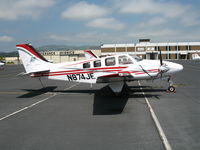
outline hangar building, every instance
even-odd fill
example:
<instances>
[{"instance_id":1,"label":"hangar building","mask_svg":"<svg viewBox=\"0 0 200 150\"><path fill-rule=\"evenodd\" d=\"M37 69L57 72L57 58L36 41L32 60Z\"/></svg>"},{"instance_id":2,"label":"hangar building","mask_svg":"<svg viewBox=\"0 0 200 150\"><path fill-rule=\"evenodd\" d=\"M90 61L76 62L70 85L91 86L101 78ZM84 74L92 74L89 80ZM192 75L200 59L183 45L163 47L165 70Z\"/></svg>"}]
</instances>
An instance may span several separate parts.
<instances>
[{"instance_id":1,"label":"hangar building","mask_svg":"<svg viewBox=\"0 0 200 150\"><path fill-rule=\"evenodd\" d=\"M159 51L160 49L162 52L162 58L165 59L191 59L191 55L195 53L200 53L200 42L178 42L158 43L152 43L151 44L150 39L141 39L140 38L139 43L123 44L102 44L101 47L101 53L102 55L118 53L133 53L145 59L158 59Z\"/></svg>"},{"instance_id":2,"label":"hangar building","mask_svg":"<svg viewBox=\"0 0 200 150\"><path fill-rule=\"evenodd\" d=\"M55 63L66 62L76 61L83 60L85 59L84 50L63 50L59 51L40 51L40 52L46 59ZM92 50L93 53L98 56L102 54L101 53L100 50Z\"/></svg>"}]
</instances>

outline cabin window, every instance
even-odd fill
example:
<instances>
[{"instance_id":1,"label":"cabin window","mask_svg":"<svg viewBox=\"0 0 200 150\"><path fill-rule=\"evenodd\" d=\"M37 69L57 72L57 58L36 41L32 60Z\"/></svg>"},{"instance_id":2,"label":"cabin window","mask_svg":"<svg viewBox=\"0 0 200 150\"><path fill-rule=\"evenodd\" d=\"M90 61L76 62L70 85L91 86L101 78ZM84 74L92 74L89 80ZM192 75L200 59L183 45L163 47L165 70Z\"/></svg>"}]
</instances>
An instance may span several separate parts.
<instances>
[{"instance_id":1,"label":"cabin window","mask_svg":"<svg viewBox=\"0 0 200 150\"><path fill-rule=\"evenodd\" d=\"M110 57L112 58L106 58L105 61L106 66L114 66L116 64L115 57Z\"/></svg>"},{"instance_id":2,"label":"cabin window","mask_svg":"<svg viewBox=\"0 0 200 150\"><path fill-rule=\"evenodd\" d=\"M94 62L94 67L101 67L101 60L97 60L95 61Z\"/></svg>"},{"instance_id":3,"label":"cabin window","mask_svg":"<svg viewBox=\"0 0 200 150\"><path fill-rule=\"evenodd\" d=\"M119 56L118 58L119 62L119 66L120 65L133 64L132 60L128 57L126 56Z\"/></svg>"},{"instance_id":4,"label":"cabin window","mask_svg":"<svg viewBox=\"0 0 200 150\"><path fill-rule=\"evenodd\" d=\"M84 63L83 66L83 68L90 68L90 62L86 63Z\"/></svg>"}]
</instances>

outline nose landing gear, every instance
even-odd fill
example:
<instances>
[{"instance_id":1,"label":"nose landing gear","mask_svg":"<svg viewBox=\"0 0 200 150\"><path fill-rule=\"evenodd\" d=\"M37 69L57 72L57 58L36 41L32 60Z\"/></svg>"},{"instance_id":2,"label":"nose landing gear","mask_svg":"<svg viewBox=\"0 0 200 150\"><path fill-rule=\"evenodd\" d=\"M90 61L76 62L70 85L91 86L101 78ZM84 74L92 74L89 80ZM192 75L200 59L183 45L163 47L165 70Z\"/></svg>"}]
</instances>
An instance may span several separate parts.
<instances>
[{"instance_id":1,"label":"nose landing gear","mask_svg":"<svg viewBox=\"0 0 200 150\"><path fill-rule=\"evenodd\" d=\"M171 93L170 92L176 93L176 89L174 85L173 86L173 81L171 81L171 77L169 77L168 80L169 86L167 90L167 92Z\"/></svg>"}]
</instances>

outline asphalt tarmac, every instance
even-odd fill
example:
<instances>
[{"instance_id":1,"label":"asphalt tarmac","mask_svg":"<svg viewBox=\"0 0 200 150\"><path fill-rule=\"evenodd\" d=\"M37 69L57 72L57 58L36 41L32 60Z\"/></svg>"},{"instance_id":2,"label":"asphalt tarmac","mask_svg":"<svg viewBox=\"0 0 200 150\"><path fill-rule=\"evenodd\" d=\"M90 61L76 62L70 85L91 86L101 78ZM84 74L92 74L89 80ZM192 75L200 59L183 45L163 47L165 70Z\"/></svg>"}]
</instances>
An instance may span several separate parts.
<instances>
[{"instance_id":1,"label":"asphalt tarmac","mask_svg":"<svg viewBox=\"0 0 200 150\"><path fill-rule=\"evenodd\" d=\"M118 97L115 96L105 84L93 85L92 90L89 84L69 83L60 81L42 80L43 88L38 80L28 77L18 77L16 75L23 71L23 67L14 65L6 66L4 70L0 70L0 149L5 150L11 150L15 149L26 150L26 149L33 150L56 150L64 149L83 150L100 150L104 149L115 150L147 150L151 149L156 150L160 150L165 149L159 134L146 103L145 98L149 101L156 115L172 149L179 150L200 150L200 134L199 130L200 124L200 82L199 78L200 70L200 61L177 61L184 65L184 70L176 75L172 78L177 87L177 93L167 93L165 90L168 85L165 81L141 81L139 87L138 82L128 83L129 88L124 90L124 94Z\"/></svg>"}]
</instances>

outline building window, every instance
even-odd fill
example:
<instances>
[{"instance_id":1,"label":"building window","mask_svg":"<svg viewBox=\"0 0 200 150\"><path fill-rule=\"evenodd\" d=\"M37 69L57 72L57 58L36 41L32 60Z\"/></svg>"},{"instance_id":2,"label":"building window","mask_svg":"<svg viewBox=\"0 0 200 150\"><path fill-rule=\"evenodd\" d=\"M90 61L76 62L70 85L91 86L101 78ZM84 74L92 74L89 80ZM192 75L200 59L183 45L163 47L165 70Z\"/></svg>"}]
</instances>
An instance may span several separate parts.
<instances>
[{"instance_id":1,"label":"building window","mask_svg":"<svg viewBox=\"0 0 200 150\"><path fill-rule=\"evenodd\" d=\"M177 49L177 47L175 46L170 46L169 49L171 51L176 51Z\"/></svg>"},{"instance_id":2,"label":"building window","mask_svg":"<svg viewBox=\"0 0 200 150\"><path fill-rule=\"evenodd\" d=\"M101 60L96 60L98 61L94 61L94 67L101 67Z\"/></svg>"},{"instance_id":3,"label":"building window","mask_svg":"<svg viewBox=\"0 0 200 150\"><path fill-rule=\"evenodd\" d=\"M166 51L167 50L167 46L160 46L158 47L160 51Z\"/></svg>"},{"instance_id":4,"label":"building window","mask_svg":"<svg viewBox=\"0 0 200 150\"><path fill-rule=\"evenodd\" d=\"M132 60L126 56L120 56L118 57L119 63L120 65L133 64Z\"/></svg>"},{"instance_id":5,"label":"building window","mask_svg":"<svg viewBox=\"0 0 200 150\"><path fill-rule=\"evenodd\" d=\"M115 52L115 48L101 48L101 52Z\"/></svg>"},{"instance_id":6,"label":"building window","mask_svg":"<svg viewBox=\"0 0 200 150\"><path fill-rule=\"evenodd\" d=\"M143 47L139 47L138 46L137 51L145 51L145 48Z\"/></svg>"},{"instance_id":7,"label":"building window","mask_svg":"<svg viewBox=\"0 0 200 150\"><path fill-rule=\"evenodd\" d=\"M117 47L116 50L116 52L125 52L126 50L126 48L124 47Z\"/></svg>"},{"instance_id":8,"label":"building window","mask_svg":"<svg viewBox=\"0 0 200 150\"><path fill-rule=\"evenodd\" d=\"M154 51L155 49L155 47L147 47L147 51Z\"/></svg>"},{"instance_id":9,"label":"building window","mask_svg":"<svg viewBox=\"0 0 200 150\"><path fill-rule=\"evenodd\" d=\"M134 52L135 51L135 47L127 47L127 52Z\"/></svg>"},{"instance_id":10,"label":"building window","mask_svg":"<svg viewBox=\"0 0 200 150\"><path fill-rule=\"evenodd\" d=\"M84 63L83 66L83 68L90 68L90 62L86 63Z\"/></svg>"},{"instance_id":11,"label":"building window","mask_svg":"<svg viewBox=\"0 0 200 150\"><path fill-rule=\"evenodd\" d=\"M116 64L115 57L110 57L112 58L106 58L105 61L105 65L108 66L114 66Z\"/></svg>"}]
</instances>

